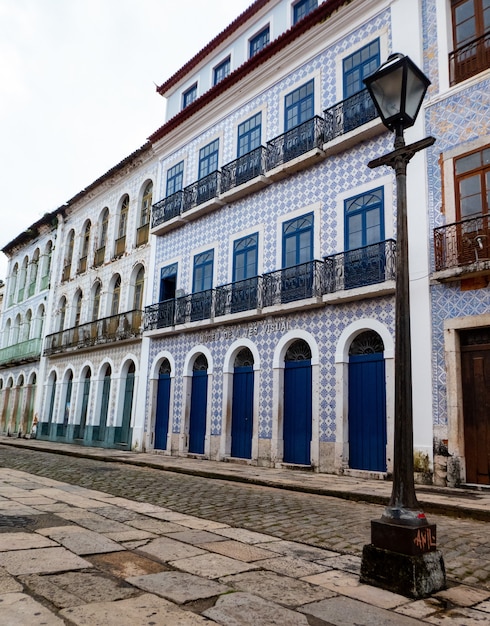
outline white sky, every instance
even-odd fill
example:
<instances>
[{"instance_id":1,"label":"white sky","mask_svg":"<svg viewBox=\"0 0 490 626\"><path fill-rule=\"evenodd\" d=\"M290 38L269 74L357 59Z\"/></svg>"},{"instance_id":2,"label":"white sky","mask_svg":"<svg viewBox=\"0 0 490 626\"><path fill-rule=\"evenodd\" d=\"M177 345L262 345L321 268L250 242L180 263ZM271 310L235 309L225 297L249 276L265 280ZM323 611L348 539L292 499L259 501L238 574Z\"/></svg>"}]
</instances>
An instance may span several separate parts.
<instances>
[{"instance_id":1,"label":"white sky","mask_svg":"<svg viewBox=\"0 0 490 626\"><path fill-rule=\"evenodd\" d=\"M78 0L0 0L0 249L46 213L56 209L143 144L149 135L164 123L164 99L155 92L155 83L160 85L251 4L251 0ZM8 260L0 251L0 278L5 279Z\"/></svg>"}]
</instances>

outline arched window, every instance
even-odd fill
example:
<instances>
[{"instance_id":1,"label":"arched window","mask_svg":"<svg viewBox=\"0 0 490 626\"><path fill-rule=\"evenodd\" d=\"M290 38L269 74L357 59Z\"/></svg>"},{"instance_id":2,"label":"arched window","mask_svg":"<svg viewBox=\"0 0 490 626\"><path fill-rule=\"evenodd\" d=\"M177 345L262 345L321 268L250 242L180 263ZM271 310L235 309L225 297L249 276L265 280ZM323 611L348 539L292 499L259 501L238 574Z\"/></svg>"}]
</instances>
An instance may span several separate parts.
<instances>
[{"instance_id":1,"label":"arched window","mask_svg":"<svg viewBox=\"0 0 490 626\"><path fill-rule=\"evenodd\" d=\"M16 345L19 341L19 337L21 324L21 318L20 314L18 314L15 319L12 336L12 345Z\"/></svg>"},{"instance_id":2,"label":"arched window","mask_svg":"<svg viewBox=\"0 0 490 626\"><path fill-rule=\"evenodd\" d=\"M79 266L78 270L80 274L87 270L87 262L90 242L91 222L87 221L84 227L82 236L82 240L81 253L79 261Z\"/></svg>"},{"instance_id":3,"label":"arched window","mask_svg":"<svg viewBox=\"0 0 490 626\"><path fill-rule=\"evenodd\" d=\"M43 334L44 319L45 313L45 309L43 304L41 304L38 309L34 321L33 338L42 338Z\"/></svg>"},{"instance_id":4,"label":"arched window","mask_svg":"<svg viewBox=\"0 0 490 626\"><path fill-rule=\"evenodd\" d=\"M74 318L73 322L74 322L73 326L79 326L81 317L82 305L82 293L79 289L75 295L74 302Z\"/></svg>"},{"instance_id":5,"label":"arched window","mask_svg":"<svg viewBox=\"0 0 490 626\"><path fill-rule=\"evenodd\" d=\"M68 236L65 249L66 251L66 255L64 260L64 264L62 276L62 281L65 281L69 279L71 274L71 268L73 257L74 248L75 236L74 230L71 230Z\"/></svg>"},{"instance_id":6,"label":"arched window","mask_svg":"<svg viewBox=\"0 0 490 626\"><path fill-rule=\"evenodd\" d=\"M121 278L118 274L116 279L115 279L112 296L111 309L111 316L119 314L120 297L121 285Z\"/></svg>"},{"instance_id":7,"label":"arched window","mask_svg":"<svg viewBox=\"0 0 490 626\"><path fill-rule=\"evenodd\" d=\"M8 306L12 306L14 302L15 298L16 289L17 289L18 274L19 270L17 262L13 267L12 275L10 281L10 288L8 302Z\"/></svg>"},{"instance_id":8,"label":"arched window","mask_svg":"<svg viewBox=\"0 0 490 626\"><path fill-rule=\"evenodd\" d=\"M126 246L126 239L127 225L129 210L129 197L127 194L122 200L119 218L117 237L115 244L115 256L120 256L124 253Z\"/></svg>"},{"instance_id":9,"label":"arched window","mask_svg":"<svg viewBox=\"0 0 490 626\"><path fill-rule=\"evenodd\" d=\"M59 313L58 330L61 331L64 329L66 316L66 311L67 307L66 298L63 296L60 302L59 309Z\"/></svg>"},{"instance_id":10,"label":"arched window","mask_svg":"<svg viewBox=\"0 0 490 626\"><path fill-rule=\"evenodd\" d=\"M109 223L109 210L106 206L103 211L100 218L99 225L99 244L95 254L94 265L97 267L104 263L105 255L105 249L107 242L107 238Z\"/></svg>"},{"instance_id":11,"label":"arched window","mask_svg":"<svg viewBox=\"0 0 490 626\"><path fill-rule=\"evenodd\" d=\"M49 241L46 246L43 256L43 264L41 280L41 289L45 289L49 287L50 279L49 281L50 274L52 254L52 243L53 242Z\"/></svg>"},{"instance_id":12,"label":"arched window","mask_svg":"<svg viewBox=\"0 0 490 626\"><path fill-rule=\"evenodd\" d=\"M28 259L27 255L23 261L22 266L20 270L19 280L18 293L17 302L23 301L25 297L25 288L27 277Z\"/></svg>"},{"instance_id":13,"label":"arched window","mask_svg":"<svg viewBox=\"0 0 490 626\"><path fill-rule=\"evenodd\" d=\"M145 272L143 267L141 267L138 272L135 283L133 303L133 310L142 310L143 306L143 296L144 284Z\"/></svg>"},{"instance_id":14,"label":"arched window","mask_svg":"<svg viewBox=\"0 0 490 626\"><path fill-rule=\"evenodd\" d=\"M29 280L28 293L28 297L33 296L35 292L38 272L39 262L39 249L36 249L32 258L30 266Z\"/></svg>"},{"instance_id":15,"label":"arched window","mask_svg":"<svg viewBox=\"0 0 490 626\"><path fill-rule=\"evenodd\" d=\"M3 337L3 341L2 343L3 347L7 347L11 345L10 338L11 332L11 328L12 322L11 324L11 319L9 318L6 323L4 332Z\"/></svg>"},{"instance_id":16,"label":"arched window","mask_svg":"<svg viewBox=\"0 0 490 626\"><path fill-rule=\"evenodd\" d=\"M31 326L32 318L32 311L29 309L26 314L22 330L22 334L21 341L28 341L30 337Z\"/></svg>"},{"instance_id":17,"label":"arched window","mask_svg":"<svg viewBox=\"0 0 490 626\"><path fill-rule=\"evenodd\" d=\"M99 319L100 304L101 288L101 282L96 282L92 289L92 321L95 321Z\"/></svg>"},{"instance_id":18,"label":"arched window","mask_svg":"<svg viewBox=\"0 0 490 626\"><path fill-rule=\"evenodd\" d=\"M149 234L149 225L152 200L153 183L150 180L147 184L144 190L141 203L139 225L137 232L137 245L139 246L148 242Z\"/></svg>"}]
</instances>

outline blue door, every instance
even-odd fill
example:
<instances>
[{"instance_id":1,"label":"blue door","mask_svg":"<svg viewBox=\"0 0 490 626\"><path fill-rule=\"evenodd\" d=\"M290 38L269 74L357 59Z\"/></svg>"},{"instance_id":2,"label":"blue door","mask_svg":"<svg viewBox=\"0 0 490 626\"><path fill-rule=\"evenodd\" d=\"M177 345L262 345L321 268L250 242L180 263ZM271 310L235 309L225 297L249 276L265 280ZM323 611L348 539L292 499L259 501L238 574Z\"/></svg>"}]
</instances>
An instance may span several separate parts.
<instances>
[{"instance_id":1,"label":"blue door","mask_svg":"<svg viewBox=\"0 0 490 626\"><path fill-rule=\"evenodd\" d=\"M120 442L130 444L130 428L135 382L135 366L132 362L127 372L124 394L123 414L122 418Z\"/></svg>"},{"instance_id":2,"label":"blue door","mask_svg":"<svg viewBox=\"0 0 490 626\"><path fill-rule=\"evenodd\" d=\"M192 380L189 432L189 452L200 454L204 454L204 446L206 427L207 388L208 377L207 376L207 370L194 370Z\"/></svg>"},{"instance_id":3,"label":"blue door","mask_svg":"<svg viewBox=\"0 0 490 626\"><path fill-rule=\"evenodd\" d=\"M251 458L252 435L253 429L253 393L254 389L253 370L253 366L234 367L233 384L232 417L231 434L231 456L241 458Z\"/></svg>"},{"instance_id":4,"label":"blue door","mask_svg":"<svg viewBox=\"0 0 490 626\"><path fill-rule=\"evenodd\" d=\"M386 444L387 440L386 425L385 366L383 352L367 354L351 354L349 358L349 413L348 417L349 427L349 466L354 469L386 472Z\"/></svg>"},{"instance_id":5,"label":"blue door","mask_svg":"<svg viewBox=\"0 0 490 626\"><path fill-rule=\"evenodd\" d=\"M170 396L170 389L171 383L170 372L160 370L158 382L155 429L155 440L154 447L157 449L166 449L167 445L167 439L169 418Z\"/></svg>"},{"instance_id":6,"label":"blue door","mask_svg":"<svg viewBox=\"0 0 490 626\"><path fill-rule=\"evenodd\" d=\"M312 434L312 385L311 360L301 360L297 361L286 361L284 373L284 424L283 428L284 450L283 458L284 462L307 465L311 464L310 449Z\"/></svg>"}]
</instances>

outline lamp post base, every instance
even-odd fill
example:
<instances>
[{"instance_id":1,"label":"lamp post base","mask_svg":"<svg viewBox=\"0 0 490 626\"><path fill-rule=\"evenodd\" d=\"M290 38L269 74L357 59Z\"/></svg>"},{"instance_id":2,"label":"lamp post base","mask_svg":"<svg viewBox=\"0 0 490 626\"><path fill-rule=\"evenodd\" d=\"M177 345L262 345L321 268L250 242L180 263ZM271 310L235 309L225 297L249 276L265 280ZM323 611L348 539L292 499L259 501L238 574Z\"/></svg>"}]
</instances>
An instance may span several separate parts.
<instances>
[{"instance_id":1,"label":"lamp post base","mask_svg":"<svg viewBox=\"0 0 490 626\"><path fill-rule=\"evenodd\" d=\"M372 543L363 547L360 581L381 588L416 599L428 597L432 594L445 588L446 584L445 568L442 553L436 549L436 528L434 523L421 527L406 526L381 520L371 521L371 535Z\"/></svg>"}]
</instances>

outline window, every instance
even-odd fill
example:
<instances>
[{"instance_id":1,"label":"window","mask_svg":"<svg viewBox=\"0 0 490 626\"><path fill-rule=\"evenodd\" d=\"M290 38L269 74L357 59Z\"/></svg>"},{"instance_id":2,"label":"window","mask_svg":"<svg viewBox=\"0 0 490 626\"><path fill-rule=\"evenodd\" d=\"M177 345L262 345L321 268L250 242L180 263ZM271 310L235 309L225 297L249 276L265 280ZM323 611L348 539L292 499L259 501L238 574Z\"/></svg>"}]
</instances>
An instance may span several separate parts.
<instances>
[{"instance_id":1,"label":"window","mask_svg":"<svg viewBox=\"0 0 490 626\"><path fill-rule=\"evenodd\" d=\"M108 229L109 219L109 212L108 208L105 208L102 215L100 233L100 244L99 248L105 247L107 240Z\"/></svg>"},{"instance_id":2,"label":"window","mask_svg":"<svg viewBox=\"0 0 490 626\"><path fill-rule=\"evenodd\" d=\"M183 93L182 100L182 109L186 108L188 106L197 99L197 83L193 85Z\"/></svg>"},{"instance_id":3,"label":"window","mask_svg":"<svg viewBox=\"0 0 490 626\"><path fill-rule=\"evenodd\" d=\"M193 293L208 290L212 288L213 270L214 254L214 250L211 250L195 255L194 259L193 280Z\"/></svg>"},{"instance_id":4,"label":"window","mask_svg":"<svg viewBox=\"0 0 490 626\"><path fill-rule=\"evenodd\" d=\"M144 284L145 272L143 267L140 267L136 277L135 284L133 300L133 310L142 310L143 306L143 296Z\"/></svg>"},{"instance_id":5,"label":"window","mask_svg":"<svg viewBox=\"0 0 490 626\"><path fill-rule=\"evenodd\" d=\"M268 24L263 30L249 40L249 58L253 57L265 47L269 43L270 39L270 29Z\"/></svg>"},{"instance_id":6,"label":"window","mask_svg":"<svg viewBox=\"0 0 490 626\"><path fill-rule=\"evenodd\" d=\"M140 227L144 226L149 223L151 207L152 203L152 197L153 183L150 181L146 186L143 195L141 203L140 214Z\"/></svg>"},{"instance_id":7,"label":"window","mask_svg":"<svg viewBox=\"0 0 490 626\"><path fill-rule=\"evenodd\" d=\"M160 290L159 301L162 302L175 298L176 291L177 269L177 263L161 268L160 281Z\"/></svg>"},{"instance_id":8,"label":"window","mask_svg":"<svg viewBox=\"0 0 490 626\"><path fill-rule=\"evenodd\" d=\"M455 84L480 72L490 67L490 0L452 0L451 4L452 10L453 40L454 51L450 56L450 62L451 84Z\"/></svg>"},{"instance_id":9,"label":"window","mask_svg":"<svg viewBox=\"0 0 490 626\"><path fill-rule=\"evenodd\" d=\"M383 187L370 192L345 200L344 206L345 214L345 250L352 250L380 242L384 240L384 214Z\"/></svg>"},{"instance_id":10,"label":"window","mask_svg":"<svg viewBox=\"0 0 490 626\"><path fill-rule=\"evenodd\" d=\"M91 224L89 220L85 226L83 233L82 240L82 245L81 254L79 262L79 272L82 273L86 271L87 267L87 259L89 247L90 239Z\"/></svg>"},{"instance_id":11,"label":"window","mask_svg":"<svg viewBox=\"0 0 490 626\"><path fill-rule=\"evenodd\" d=\"M100 303L101 291L101 283L97 282L94 287L93 290L92 316L92 321L97 321L99 318Z\"/></svg>"},{"instance_id":12,"label":"window","mask_svg":"<svg viewBox=\"0 0 490 626\"><path fill-rule=\"evenodd\" d=\"M288 221L283 224L283 258L282 260L284 268L290 267L311 261L313 258L313 227L314 219L313 212L304 216Z\"/></svg>"},{"instance_id":13,"label":"window","mask_svg":"<svg viewBox=\"0 0 490 626\"><path fill-rule=\"evenodd\" d=\"M121 208L119 220L118 235L118 239L126 236L127 223L129 208L129 196L125 196L122 203Z\"/></svg>"},{"instance_id":14,"label":"window","mask_svg":"<svg viewBox=\"0 0 490 626\"><path fill-rule=\"evenodd\" d=\"M234 242L233 251L233 282L236 282L257 276L258 270L258 233L244 237Z\"/></svg>"},{"instance_id":15,"label":"window","mask_svg":"<svg viewBox=\"0 0 490 626\"><path fill-rule=\"evenodd\" d=\"M66 299L67 298L63 297L60 302L59 311L59 319L58 330L63 330L65 325L66 313L67 306Z\"/></svg>"},{"instance_id":16,"label":"window","mask_svg":"<svg viewBox=\"0 0 490 626\"><path fill-rule=\"evenodd\" d=\"M287 131L314 117L314 81L312 80L296 89L285 97L285 130Z\"/></svg>"},{"instance_id":17,"label":"window","mask_svg":"<svg viewBox=\"0 0 490 626\"><path fill-rule=\"evenodd\" d=\"M454 164L455 172L455 180L457 204L457 220L488 214L490 205L490 146L483 149L466 155L456 159Z\"/></svg>"},{"instance_id":18,"label":"window","mask_svg":"<svg viewBox=\"0 0 490 626\"><path fill-rule=\"evenodd\" d=\"M80 291L79 290L75 296L75 300L74 305L75 310L74 327L79 326L81 317L82 305L82 292Z\"/></svg>"},{"instance_id":19,"label":"window","mask_svg":"<svg viewBox=\"0 0 490 626\"><path fill-rule=\"evenodd\" d=\"M213 84L215 85L225 78L230 74L230 57L228 57L213 69Z\"/></svg>"},{"instance_id":20,"label":"window","mask_svg":"<svg viewBox=\"0 0 490 626\"><path fill-rule=\"evenodd\" d=\"M74 239L75 237L73 229L68 236L66 247L66 254L63 267L62 280L65 281L70 278L71 270L71 266L73 257L74 247Z\"/></svg>"},{"instance_id":21,"label":"window","mask_svg":"<svg viewBox=\"0 0 490 626\"><path fill-rule=\"evenodd\" d=\"M258 113L238 126L238 140L237 144L238 148L238 152L237 156L240 157L250 152L261 145L261 113Z\"/></svg>"},{"instance_id":22,"label":"window","mask_svg":"<svg viewBox=\"0 0 490 626\"><path fill-rule=\"evenodd\" d=\"M172 167L167 171L166 194L167 197L172 195L178 191L182 190L183 184L183 180L184 162L182 161Z\"/></svg>"},{"instance_id":23,"label":"window","mask_svg":"<svg viewBox=\"0 0 490 626\"><path fill-rule=\"evenodd\" d=\"M295 24L300 20L307 15L312 11L317 8L318 4L318 0L299 0L293 7L293 24Z\"/></svg>"},{"instance_id":24,"label":"window","mask_svg":"<svg viewBox=\"0 0 490 626\"><path fill-rule=\"evenodd\" d=\"M119 311L120 296L121 288L121 277L118 275L114 283L111 306L111 316L117 315Z\"/></svg>"},{"instance_id":25,"label":"window","mask_svg":"<svg viewBox=\"0 0 490 626\"><path fill-rule=\"evenodd\" d=\"M367 77L375 71L380 66L380 47L379 38L350 55L343 60L343 98L345 99L365 89L363 79Z\"/></svg>"},{"instance_id":26,"label":"window","mask_svg":"<svg viewBox=\"0 0 490 626\"><path fill-rule=\"evenodd\" d=\"M219 138L199 150L199 172L198 177L201 179L218 169Z\"/></svg>"}]
</instances>

